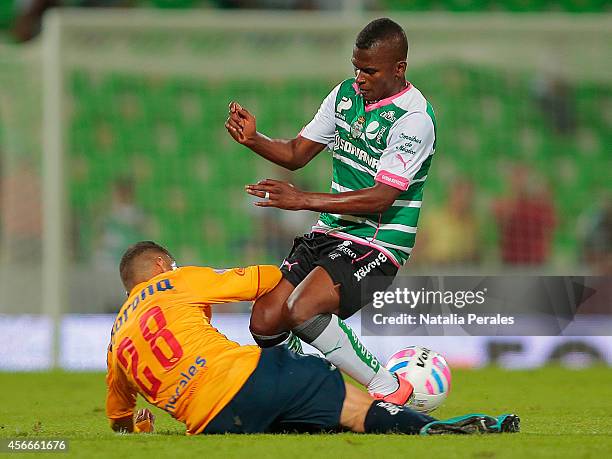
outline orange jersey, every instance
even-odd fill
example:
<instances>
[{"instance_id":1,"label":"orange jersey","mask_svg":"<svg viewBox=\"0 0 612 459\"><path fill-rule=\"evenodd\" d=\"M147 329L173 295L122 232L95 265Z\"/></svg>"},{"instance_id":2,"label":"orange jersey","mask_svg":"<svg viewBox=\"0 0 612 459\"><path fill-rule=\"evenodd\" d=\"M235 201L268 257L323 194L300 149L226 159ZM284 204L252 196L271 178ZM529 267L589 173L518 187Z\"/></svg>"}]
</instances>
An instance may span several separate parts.
<instances>
[{"instance_id":1,"label":"orange jersey","mask_svg":"<svg viewBox=\"0 0 612 459\"><path fill-rule=\"evenodd\" d=\"M118 314L113 327L107 361L108 366L106 411L109 419L117 419L133 415L137 393L141 394L147 401L166 411L187 425L187 434L199 434L206 426L229 402L241 388L258 364L261 349L256 346L242 346L228 339L211 325L211 305L238 301L253 300L271 290L282 279L279 269L273 266L254 266L227 270L217 270L201 267L184 267L164 273L134 287Z\"/></svg>"}]
</instances>

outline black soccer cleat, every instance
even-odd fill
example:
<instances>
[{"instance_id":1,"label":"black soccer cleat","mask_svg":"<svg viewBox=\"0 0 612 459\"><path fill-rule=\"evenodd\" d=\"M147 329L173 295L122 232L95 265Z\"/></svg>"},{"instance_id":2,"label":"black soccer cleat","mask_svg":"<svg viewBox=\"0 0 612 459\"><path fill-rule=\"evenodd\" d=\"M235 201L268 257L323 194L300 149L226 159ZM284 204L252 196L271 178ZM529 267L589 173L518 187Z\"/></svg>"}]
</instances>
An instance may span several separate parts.
<instances>
[{"instance_id":1,"label":"black soccer cleat","mask_svg":"<svg viewBox=\"0 0 612 459\"><path fill-rule=\"evenodd\" d=\"M514 414L505 414L497 417L500 431L500 433L515 433L520 432L520 417Z\"/></svg>"},{"instance_id":2,"label":"black soccer cleat","mask_svg":"<svg viewBox=\"0 0 612 459\"><path fill-rule=\"evenodd\" d=\"M471 414L440 421L434 421L424 426L419 433L423 435L465 434L513 433L520 431L520 418L513 414L506 414L496 417L480 414Z\"/></svg>"}]
</instances>

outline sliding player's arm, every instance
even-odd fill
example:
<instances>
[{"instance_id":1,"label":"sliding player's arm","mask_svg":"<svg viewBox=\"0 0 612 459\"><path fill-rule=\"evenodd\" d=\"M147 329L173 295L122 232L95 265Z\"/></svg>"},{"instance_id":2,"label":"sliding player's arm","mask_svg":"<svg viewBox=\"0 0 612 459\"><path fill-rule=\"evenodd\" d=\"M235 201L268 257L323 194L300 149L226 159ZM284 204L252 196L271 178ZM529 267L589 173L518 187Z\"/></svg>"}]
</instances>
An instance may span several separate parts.
<instances>
[{"instance_id":1,"label":"sliding player's arm","mask_svg":"<svg viewBox=\"0 0 612 459\"><path fill-rule=\"evenodd\" d=\"M215 304L243 301L253 301L270 291L276 286L282 277L278 267L271 265L260 265L243 268L236 268L224 270L219 270L203 267L189 267L181 268L181 272L194 292L206 303Z\"/></svg>"},{"instance_id":2,"label":"sliding player's arm","mask_svg":"<svg viewBox=\"0 0 612 459\"><path fill-rule=\"evenodd\" d=\"M108 371L106 379L107 386L106 409L106 413L109 420L111 429L116 432L133 433L146 433L154 431L154 424L155 416L147 409L141 409L134 417L134 409L136 405L136 401L137 393L130 386L124 374L121 370L114 367L112 347L108 347L107 362Z\"/></svg>"},{"instance_id":3,"label":"sliding player's arm","mask_svg":"<svg viewBox=\"0 0 612 459\"><path fill-rule=\"evenodd\" d=\"M111 429L116 432L129 433L152 433L154 430L154 425L155 417L149 409L141 409L136 416L130 416L122 418L110 420Z\"/></svg>"}]
</instances>

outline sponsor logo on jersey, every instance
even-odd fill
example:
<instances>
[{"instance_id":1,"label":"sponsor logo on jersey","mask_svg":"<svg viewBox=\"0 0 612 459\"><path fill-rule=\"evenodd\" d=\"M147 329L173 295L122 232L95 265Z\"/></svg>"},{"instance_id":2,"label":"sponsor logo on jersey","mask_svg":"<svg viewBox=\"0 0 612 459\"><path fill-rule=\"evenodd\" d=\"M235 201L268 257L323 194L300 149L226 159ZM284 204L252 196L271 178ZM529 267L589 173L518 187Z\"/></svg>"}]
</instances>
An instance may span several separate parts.
<instances>
[{"instance_id":1,"label":"sponsor logo on jersey","mask_svg":"<svg viewBox=\"0 0 612 459\"><path fill-rule=\"evenodd\" d=\"M377 136L376 137L376 142L377 144L381 144L382 140L382 138L384 134L388 128L387 126L382 126L378 132Z\"/></svg>"},{"instance_id":2,"label":"sponsor logo on jersey","mask_svg":"<svg viewBox=\"0 0 612 459\"><path fill-rule=\"evenodd\" d=\"M176 408L176 404L178 400L191 380L206 364L206 360L199 355L190 366L180 373L181 379L175 388L173 395L169 397L168 402L164 407L164 410L168 411L172 411Z\"/></svg>"},{"instance_id":3,"label":"sponsor logo on jersey","mask_svg":"<svg viewBox=\"0 0 612 459\"><path fill-rule=\"evenodd\" d=\"M382 173L378 175L378 180L392 184L398 185L399 186L403 188L408 183L408 179L402 179L396 178L387 174L388 173Z\"/></svg>"},{"instance_id":4,"label":"sponsor logo on jersey","mask_svg":"<svg viewBox=\"0 0 612 459\"><path fill-rule=\"evenodd\" d=\"M337 106L337 112L340 112L350 110L352 107L353 103L351 99L345 96L341 98L341 99Z\"/></svg>"},{"instance_id":5,"label":"sponsor logo on jersey","mask_svg":"<svg viewBox=\"0 0 612 459\"><path fill-rule=\"evenodd\" d=\"M336 132L334 145L333 148L334 151L340 150L345 152L357 158L361 161L365 163L374 170L376 170L378 166L378 160L370 155L365 151L357 147L350 142L341 138L341 136Z\"/></svg>"},{"instance_id":6,"label":"sponsor logo on jersey","mask_svg":"<svg viewBox=\"0 0 612 459\"><path fill-rule=\"evenodd\" d=\"M380 266L380 265L388 260L387 256L383 253L381 251L374 260L363 266L356 272L355 271L354 275L359 283L362 279L370 273L370 271L376 267Z\"/></svg>"},{"instance_id":7,"label":"sponsor logo on jersey","mask_svg":"<svg viewBox=\"0 0 612 459\"><path fill-rule=\"evenodd\" d=\"M366 138L370 140L375 139L378 133L378 129L380 128L380 123L377 121L373 121L366 127L365 134Z\"/></svg>"},{"instance_id":8,"label":"sponsor logo on jersey","mask_svg":"<svg viewBox=\"0 0 612 459\"><path fill-rule=\"evenodd\" d=\"M415 135L409 136L405 134L401 133L400 134L400 139L407 140L421 144L422 142L422 140L414 136Z\"/></svg>"},{"instance_id":9,"label":"sponsor logo on jersey","mask_svg":"<svg viewBox=\"0 0 612 459\"><path fill-rule=\"evenodd\" d=\"M401 151L410 155L412 155L416 154L416 151L412 150L411 148L413 144L411 143L406 143L408 144L403 144L396 147L397 152L398 151Z\"/></svg>"},{"instance_id":10,"label":"sponsor logo on jersey","mask_svg":"<svg viewBox=\"0 0 612 459\"><path fill-rule=\"evenodd\" d=\"M406 171L408 167L408 165L411 161L412 160L405 161L402 156L398 153L397 155L396 153L396 158L401 162L404 168L404 171Z\"/></svg>"},{"instance_id":11,"label":"sponsor logo on jersey","mask_svg":"<svg viewBox=\"0 0 612 459\"><path fill-rule=\"evenodd\" d=\"M390 122L395 122L396 120L395 112L393 111L385 111L380 114L380 116Z\"/></svg>"}]
</instances>

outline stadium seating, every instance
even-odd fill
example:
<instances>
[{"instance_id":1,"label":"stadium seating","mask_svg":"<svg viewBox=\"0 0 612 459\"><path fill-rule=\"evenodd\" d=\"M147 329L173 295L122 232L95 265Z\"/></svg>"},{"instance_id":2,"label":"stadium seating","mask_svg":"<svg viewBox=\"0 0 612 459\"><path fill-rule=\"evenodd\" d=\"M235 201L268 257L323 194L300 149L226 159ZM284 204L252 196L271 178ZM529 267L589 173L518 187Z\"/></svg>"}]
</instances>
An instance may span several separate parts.
<instances>
[{"instance_id":1,"label":"stadium seating","mask_svg":"<svg viewBox=\"0 0 612 459\"><path fill-rule=\"evenodd\" d=\"M610 3L605 0L563 0L559 1L545 0L380 0L379 5L385 9L393 11L442 11L465 12L477 12L498 11L521 12L562 11L575 13L594 12L602 12L610 10Z\"/></svg>"},{"instance_id":2,"label":"stadium seating","mask_svg":"<svg viewBox=\"0 0 612 459\"><path fill-rule=\"evenodd\" d=\"M377 10L400 11L438 11L461 12L486 12L497 11L522 12L563 11L573 13L594 13L611 11L611 3L607 0L560 0L556 1L550 0L378 0L377 5ZM134 6L168 9L178 9L224 7L227 3L217 0L133 0L130 4ZM5 30L10 26L14 16L14 0L2 0L0 4L0 31ZM79 5L79 0L66 0L63 4L71 6Z\"/></svg>"},{"instance_id":3,"label":"stadium seating","mask_svg":"<svg viewBox=\"0 0 612 459\"><path fill-rule=\"evenodd\" d=\"M209 263L244 263L245 246L261 225L262 212L252 211L242 185L279 173L232 141L223 128L228 101L235 98L256 113L260 130L279 136L292 136L308 121L332 85L326 81L277 81L266 84L250 81L205 82L186 79L166 79L114 74L101 79L81 72L70 76L73 96L73 120L70 132L71 183L70 188L71 206L82 235L79 252L85 257L93 251L96 241L96 221L108 201L113 182L131 174L136 188L136 203L149 218L149 233L194 261L205 260ZM534 90L534 75L506 75L487 69L447 64L413 71L410 79L423 91L437 110L440 160L436 163L425 195L432 204L444 199L450 179L461 175L477 183L479 210L486 216L489 211L488 202L505 191L505 173L512 163L527 163L536 170L550 186L560 218L555 249L576 257L576 218L595 191L608 185L600 165L607 164L605 145L610 145L611 89L586 85L571 88L566 101L577 115L573 127L559 133L550 112L542 108ZM330 183L329 155L322 155L299 173L311 189L326 191ZM495 241L495 228L489 213L484 230L489 245Z\"/></svg>"}]
</instances>

